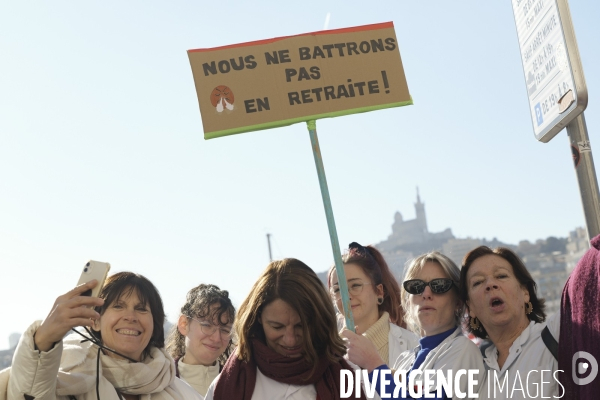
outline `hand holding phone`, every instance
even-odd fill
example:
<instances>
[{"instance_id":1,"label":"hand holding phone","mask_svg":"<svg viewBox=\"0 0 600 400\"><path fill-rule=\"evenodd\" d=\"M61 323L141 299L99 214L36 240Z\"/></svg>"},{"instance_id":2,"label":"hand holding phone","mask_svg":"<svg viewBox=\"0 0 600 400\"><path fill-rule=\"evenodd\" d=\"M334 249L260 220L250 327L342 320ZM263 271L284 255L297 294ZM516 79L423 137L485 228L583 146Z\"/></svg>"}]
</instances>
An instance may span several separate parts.
<instances>
[{"instance_id":1,"label":"hand holding phone","mask_svg":"<svg viewBox=\"0 0 600 400\"><path fill-rule=\"evenodd\" d=\"M49 314L35 333L34 340L37 349L41 351L48 351L71 329L77 326L91 326L94 320L98 319L99 315L93 308L103 304L103 300L97 298L101 290L110 268L110 264L90 260L84 267L81 273L77 287L57 298Z\"/></svg>"},{"instance_id":2,"label":"hand holding phone","mask_svg":"<svg viewBox=\"0 0 600 400\"><path fill-rule=\"evenodd\" d=\"M99 282L93 289L90 289L81 294L83 296L98 297L110 269L110 263L101 262L90 260L85 265L81 273L77 286L79 286L92 280L95 279Z\"/></svg>"}]
</instances>

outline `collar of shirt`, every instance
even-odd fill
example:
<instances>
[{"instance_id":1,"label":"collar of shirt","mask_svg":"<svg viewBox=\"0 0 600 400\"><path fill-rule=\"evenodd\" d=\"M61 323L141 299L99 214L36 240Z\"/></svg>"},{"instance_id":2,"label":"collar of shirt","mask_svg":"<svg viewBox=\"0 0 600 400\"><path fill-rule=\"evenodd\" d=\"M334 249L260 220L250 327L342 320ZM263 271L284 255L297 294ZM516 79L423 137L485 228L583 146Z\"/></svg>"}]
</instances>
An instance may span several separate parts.
<instances>
[{"instance_id":1,"label":"collar of shirt","mask_svg":"<svg viewBox=\"0 0 600 400\"><path fill-rule=\"evenodd\" d=\"M484 361L489 368L494 369L502 373L509 368L512 363L518 358L522 351L522 347L527 343L530 337L532 327L535 323L535 321L531 321L518 338L514 341L509 350L509 354L501 370L498 364L498 355L496 346L492 345L485 350L485 356Z\"/></svg>"}]
</instances>

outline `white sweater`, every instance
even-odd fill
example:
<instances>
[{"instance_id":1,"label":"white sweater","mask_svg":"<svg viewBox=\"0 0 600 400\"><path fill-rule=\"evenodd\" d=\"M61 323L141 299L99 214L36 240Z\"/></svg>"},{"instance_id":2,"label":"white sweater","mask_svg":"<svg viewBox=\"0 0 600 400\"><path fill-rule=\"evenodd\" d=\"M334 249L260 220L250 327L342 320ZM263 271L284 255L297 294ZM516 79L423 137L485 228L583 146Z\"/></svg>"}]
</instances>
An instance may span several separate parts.
<instances>
[{"instance_id":1,"label":"white sweater","mask_svg":"<svg viewBox=\"0 0 600 400\"><path fill-rule=\"evenodd\" d=\"M180 378L191 386L202 395L205 396L209 387L212 382L219 374L219 364L216 362L214 366L194 365L186 364L180 359L178 363Z\"/></svg>"}]
</instances>

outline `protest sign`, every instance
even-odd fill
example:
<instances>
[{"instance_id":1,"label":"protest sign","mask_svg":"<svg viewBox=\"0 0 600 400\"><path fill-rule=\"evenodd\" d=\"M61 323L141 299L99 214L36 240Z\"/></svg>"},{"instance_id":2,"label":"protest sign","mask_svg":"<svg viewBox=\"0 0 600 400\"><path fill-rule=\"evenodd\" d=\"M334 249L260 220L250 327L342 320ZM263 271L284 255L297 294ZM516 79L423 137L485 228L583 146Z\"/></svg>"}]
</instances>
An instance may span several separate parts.
<instances>
[{"instance_id":1,"label":"protest sign","mask_svg":"<svg viewBox=\"0 0 600 400\"><path fill-rule=\"evenodd\" d=\"M202 118L205 139L246 132L289 125L294 123L412 104L392 22L317 32L212 48L189 50L188 55L190 60Z\"/></svg>"},{"instance_id":2,"label":"protest sign","mask_svg":"<svg viewBox=\"0 0 600 400\"><path fill-rule=\"evenodd\" d=\"M409 93L392 22L385 23L317 32L213 48L190 50L188 52L202 117L205 139L264 129L279 127L305 121L308 127L329 230L347 328L354 330L347 285L316 130L316 119L338 116L412 104L412 99Z\"/></svg>"}]
</instances>

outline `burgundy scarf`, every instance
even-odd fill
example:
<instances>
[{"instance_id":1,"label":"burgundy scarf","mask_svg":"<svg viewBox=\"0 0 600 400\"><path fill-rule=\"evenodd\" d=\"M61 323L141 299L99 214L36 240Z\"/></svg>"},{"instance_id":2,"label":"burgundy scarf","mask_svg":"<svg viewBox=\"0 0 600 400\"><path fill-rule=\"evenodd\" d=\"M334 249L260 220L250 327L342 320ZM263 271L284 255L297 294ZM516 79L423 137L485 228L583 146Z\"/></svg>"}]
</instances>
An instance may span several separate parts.
<instances>
[{"instance_id":1,"label":"burgundy scarf","mask_svg":"<svg viewBox=\"0 0 600 400\"><path fill-rule=\"evenodd\" d=\"M249 362L241 361L234 353L227 361L218 379L214 393L214 400L227 400L231 399L250 400L254 390L257 375L256 370L258 368L266 376L278 382L287 384L298 385L314 384L317 392L317 399L324 400L340 400L340 371L343 369L354 370L342 357L338 363L331 363L325 356L321 356L316 367L314 374L310 375L313 368L303 357L297 358L286 357L277 353L259 340L251 338L252 357ZM363 392L361 399L366 399ZM353 392L350 398L355 398Z\"/></svg>"}]
</instances>

